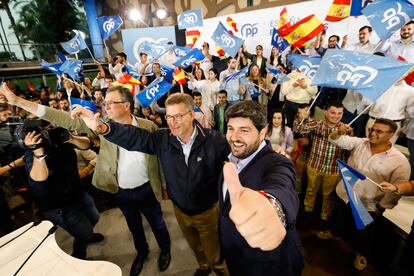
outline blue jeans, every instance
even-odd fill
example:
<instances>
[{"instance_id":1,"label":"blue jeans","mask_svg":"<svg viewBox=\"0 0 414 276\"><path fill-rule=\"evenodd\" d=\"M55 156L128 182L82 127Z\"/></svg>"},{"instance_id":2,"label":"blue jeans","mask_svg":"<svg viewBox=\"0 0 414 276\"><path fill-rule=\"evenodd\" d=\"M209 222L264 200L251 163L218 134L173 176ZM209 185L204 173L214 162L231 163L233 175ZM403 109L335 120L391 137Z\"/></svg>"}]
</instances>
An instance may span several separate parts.
<instances>
[{"instance_id":1,"label":"blue jeans","mask_svg":"<svg viewBox=\"0 0 414 276\"><path fill-rule=\"evenodd\" d=\"M73 256L83 258L86 256L86 249L93 233L93 229L99 219L99 213L95 206L93 199L88 193L84 193L83 197L79 200L63 208L46 211L43 212L43 216L48 220L61 227L71 234L74 238L73 251Z\"/></svg>"},{"instance_id":2,"label":"blue jeans","mask_svg":"<svg viewBox=\"0 0 414 276\"><path fill-rule=\"evenodd\" d=\"M168 230L163 218L161 207L154 194L149 181L145 184L133 189L125 189L119 188L119 190L115 197L118 206L124 215L129 229L133 236L134 243L135 247L138 252L148 252L148 247L142 222L141 214L144 215L150 225L158 244L161 249L169 250L171 242Z\"/></svg>"}]
</instances>

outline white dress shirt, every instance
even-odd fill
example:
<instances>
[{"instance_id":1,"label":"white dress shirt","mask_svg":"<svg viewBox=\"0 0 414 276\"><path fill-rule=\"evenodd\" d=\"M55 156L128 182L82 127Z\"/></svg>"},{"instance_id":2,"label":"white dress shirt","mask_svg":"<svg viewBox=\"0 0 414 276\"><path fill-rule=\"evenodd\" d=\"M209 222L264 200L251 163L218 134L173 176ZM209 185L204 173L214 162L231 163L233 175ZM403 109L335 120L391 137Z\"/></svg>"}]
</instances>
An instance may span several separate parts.
<instances>
[{"instance_id":1,"label":"white dress shirt","mask_svg":"<svg viewBox=\"0 0 414 276\"><path fill-rule=\"evenodd\" d=\"M348 161L349 165L379 184L384 181L391 183L405 182L409 180L410 170L410 166L408 160L402 153L392 146L389 150L372 155L370 144L368 138L362 138L346 136L341 136L336 140L328 140L332 143L343 149L352 150L351 155ZM369 180L359 180L354 184L353 189L368 211L376 211L378 203L381 207L391 209L397 204L399 197L393 193L385 192ZM347 204L349 200L342 179L336 187L337 196Z\"/></svg>"},{"instance_id":2,"label":"white dress shirt","mask_svg":"<svg viewBox=\"0 0 414 276\"><path fill-rule=\"evenodd\" d=\"M117 174L119 187L123 189L133 189L142 185L149 181L148 171L146 159L144 153L135 151L129 151L121 147L118 147L118 155ZM137 120L132 116L132 125L137 126Z\"/></svg>"},{"instance_id":3,"label":"white dress shirt","mask_svg":"<svg viewBox=\"0 0 414 276\"><path fill-rule=\"evenodd\" d=\"M384 118L392 120L401 120L405 119L406 115L406 111L414 106L414 88L410 86L404 81L398 85L394 85L382 94L376 101L374 105L370 108L369 115L375 118Z\"/></svg>"}]
</instances>

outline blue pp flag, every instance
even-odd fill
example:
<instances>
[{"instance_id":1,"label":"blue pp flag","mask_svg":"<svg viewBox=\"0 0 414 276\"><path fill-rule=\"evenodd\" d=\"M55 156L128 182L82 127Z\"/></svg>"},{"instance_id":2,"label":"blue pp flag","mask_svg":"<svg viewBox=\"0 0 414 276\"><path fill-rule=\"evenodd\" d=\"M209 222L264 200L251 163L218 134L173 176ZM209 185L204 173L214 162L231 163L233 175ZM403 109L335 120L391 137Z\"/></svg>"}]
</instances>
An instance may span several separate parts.
<instances>
[{"instance_id":1,"label":"blue pp flag","mask_svg":"<svg viewBox=\"0 0 414 276\"><path fill-rule=\"evenodd\" d=\"M123 67L128 74L137 79L139 79L141 76L141 74L140 74L136 71L129 67L129 66L126 65L124 66Z\"/></svg>"},{"instance_id":2,"label":"blue pp flag","mask_svg":"<svg viewBox=\"0 0 414 276\"><path fill-rule=\"evenodd\" d=\"M82 66L82 61L80 60L66 60L60 67L59 69L60 71L68 74L72 79L76 80L80 80L80 78L79 74L81 70Z\"/></svg>"},{"instance_id":3,"label":"blue pp flag","mask_svg":"<svg viewBox=\"0 0 414 276\"><path fill-rule=\"evenodd\" d=\"M359 92L374 102L379 96L407 73L414 64L398 61L391 58L378 56L364 53L344 50L328 49L322 59L318 70L312 82L312 85L324 86L333 88L350 89Z\"/></svg>"},{"instance_id":4,"label":"blue pp flag","mask_svg":"<svg viewBox=\"0 0 414 276\"><path fill-rule=\"evenodd\" d=\"M173 45L163 44L159 44L146 41L143 41L138 48L138 52L140 53L142 52L152 57L153 58L158 58L163 55L169 50L174 46Z\"/></svg>"},{"instance_id":5,"label":"blue pp flag","mask_svg":"<svg viewBox=\"0 0 414 276\"><path fill-rule=\"evenodd\" d=\"M88 48L84 39L84 33L80 31L76 30L72 30L75 32L75 36L73 38L66 42L62 42L60 43L62 47L67 53L72 54L79 53L81 49L82 50Z\"/></svg>"},{"instance_id":6,"label":"blue pp flag","mask_svg":"<svg viewBox=\"0 0 414 276\"><path fill-rule=\"evenodd\" d=\"M289 42L279 35L278 29L274 28L272 34L272 36L271 45L277 48L281 54L286 48L287 48L290 46Z\"/></svg>"},{"instance_id":7,"label":"blue pp flag","mask_svg":"<svg viewBox=\"0 0 414 276\"><path fill-rule=\"evenodd\" d=\"M359 180L363 180L367 178L362 174L341 160L337 160L338 165L340 172L345 188L349 201L350 206L352 211L356 226L358 230L362 230L368 225L373 222L373 219L366 209L361 201L353 189L354 184Z\"/></svg>"},{"instance_id":8,"label":"blue pp flag","mask_svg":"<svg viewBox=\"0 0 414 276\"><path fill-rule=\"evenodd\" d=\"M246 79L244 76L240 78L240 83L245 86L248 92L250 93L251 97L252 98L256 98L261 95L260 94L260 93L255 85Z\"/></svg>"},{"instance_id":9,"label":"blue pp flag","mask_svg":"<svg viewBox=\"0 0 414 276\"><path fill-rule=\"evenodd\" d=\"M49 63L42 59L40 65L41 66L47 70L48 70L53 73L57 75L61 75L62 71L60 71L60 66L61 68L62 63L58 62L54 63Z\"/></svg>"},{"instance_id":10,"label":"blue pp flag","mask_svg":"<svg viewBox=\"0 0 414 276\"><path fill-rule=\"evenodd\" d=\"M228 31L220 21L212 37L213 41L217 44L228 54L233 57L235 57L238 51L241 47L243 43L243 40L229 33Z\"/></svg>"},{"instance_id":11,"label":"blue pp flag","mask_svg":"<svg viewBox=\"0 0 414 276\"><path fill-rule=\"evenodd\" d=\"M197 48L193 48L192 50L188 52L185 56L173 64L175 66L184 69L194 64L194 62L202 60L205 58L204 54L198 49Z\"/></svg>"},{"instance_id":12,"label":"blue pp flag","mask_svg":"<svg viewBox=\"0 0 414 276\"><path fill-rule=\"evenodd\" d=\"M105 40L118 29L120 28L123 23L122 17L118 16L103 16L98 18L97 19L97 20L102 39Z\"/></svg>"},{"instance_id":13,"label":"blue pp flag","mask_svg":"<svg viewBox=\"0 0 414 276\"><path fill-rule=\"evenodd\" d=\"M95 113L97 112L97 108L95 104L93 102L86 100L78 98L70 97L71 108L72 110L79 106L82 107L83 107Z\"/></svg>"},{"instance_id":14,"label":"blue pp flag","mask_svg":"<svg viewBox=\"0 0 414 276\"><path fill-rule=\"evenodd\" d=\"M277 79L276 83L279 84L283 83L291 79L290 78L290 77L285 74L273 66L269 64L266 64L266 69L271 73L275 75Z\"/></svg>"},{"instance_id":15,"label":"blue pp flag","mask_svg":"<svg viewBox=\"0 0 414 276\"><path fill-rule=\"evenodd\" d=\"M156 79L148 86L141 92L136 95L136 97L139 102L143 108L150 106L153 102L157 100L169 91L173 86L172 84L166 81L161 77L159 77Z\"/></svg>"},{"instance_id":16,"label":"blue pp flag","mask_svg":"<svg viewBox=\"0 0 414 276\"><path fill-rule=\"evenodd\" d=\"M295 54L291 54L287 56L287 61L295 67L310 79L312 80L316 74L316 73L319 68L321 60L321 56L310 56Z\"/></svg>"},{"instance_id":17,"label":"blue pp flag","mask_svg":"<svg viewBox=\"0 0 414 276\"><path fill-rule=\"evenodd\" d=\"M185 29L199 27L203 27L203 21L201 9L193 9L185 11L182 13L177 16L178 27L180 30Z\"/></svg>"},{"instance_id":18,"label":"blue pp flag","mask_svg":"<svg viewBox=\"0 0 414 276\"><path fill-rule=\"evenodd\" d=\"M181 57L185 56L188 52L190 52L192 48L188 46L174 46L173 48L175 56L177 57Z\"/></svg>"},{"instance_id":19,"label":"blue pp flag","mask_svg":"<svg viewBox=\"0 0 414 276\"><path fill-rule=\"evenodd\" d=\"M66 57L64 54L58 51L57 50L56 55L62 63L66 61L67 58Z\"/></svg>"},{"instance_id":20,"label":"blue pp flag","mask_svg":"<svg viewBox=\"0 0 414 276\"><path fill-rule=\"evenodd\" d=\"M398 30L407 23L414 17L414 7L409 1L405 0L377 0L362 10L362 12L370 23L372 27L379 36L381 40L385 40L391 36L394 32Z\"/></svg>"},{"instance_id":21,"label":"blue pp flag","mask_svg":"<svg viewBox=\"0 0 414 276\"><path fill-rule=\"evenodd\" d=\"M240 70L235 72L235 73L229 75L224 78L225 83L226 82L229 82L230 80L246 76L249 70L249 65L246 66Z\"/></svg>"},{"instance_id":22,"label":"blue pp flag","mask_svg":"<svg viewBox=\"0 0 414 276\"><path fill-rule=\"evenodd\" d=\"M160 65L160 68L161 74L164 78L167 81L171 81L173 80L173 76L174 68L168 67L170 66Z\"/></svg>"}]
</instances>

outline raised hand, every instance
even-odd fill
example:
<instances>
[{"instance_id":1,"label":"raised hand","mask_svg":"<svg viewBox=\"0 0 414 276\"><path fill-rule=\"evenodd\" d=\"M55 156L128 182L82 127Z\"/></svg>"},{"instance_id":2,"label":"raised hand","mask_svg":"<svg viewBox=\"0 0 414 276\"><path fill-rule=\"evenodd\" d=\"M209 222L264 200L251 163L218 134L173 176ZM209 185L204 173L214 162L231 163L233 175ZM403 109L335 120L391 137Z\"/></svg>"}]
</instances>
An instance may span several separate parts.
<instances>
[{"instance_id":1,"label":"raised hand","mask_svg":"<svg viewBox=\"0 0 414 276\"><path fill-rule=\"evenodd\" d=\"M101 123L99 119L100 117L100 113L95 113L95 114L91 111L85 108L81 107L76 107L71 113L72 120L79 117L84 120L85 124L91 129L99 132L99 127Z\"/></svg>"},{"instance_id":2,"label":"raised hand","mask_svg":"<svg viewBox=\"0 0 414 276\"><path fill-rule=\"evenodd\" d=\"M237 229L251 247L260 249L265 251L269 251L278 247L286 235L286 231L276 211L268 199L258 192L248 188L246 188L241 185L235 165L231 163L226 163L223 168L224 181L227 185L231 203L232 206L229 215L231 219L234 223Z\"/></svg>"},{"instance_id":3,"label":"raised hand","mask_svg":"<svg viewBox=\"0 0 414 276\"><path fill-rule=\"evenodd\" d=\"M12 91L8 88L6 83L3 83L1 87L0 88L0 103L7 103L11 105L13 105L16 103L17 97Z\"/></svg>"}]
</instances>

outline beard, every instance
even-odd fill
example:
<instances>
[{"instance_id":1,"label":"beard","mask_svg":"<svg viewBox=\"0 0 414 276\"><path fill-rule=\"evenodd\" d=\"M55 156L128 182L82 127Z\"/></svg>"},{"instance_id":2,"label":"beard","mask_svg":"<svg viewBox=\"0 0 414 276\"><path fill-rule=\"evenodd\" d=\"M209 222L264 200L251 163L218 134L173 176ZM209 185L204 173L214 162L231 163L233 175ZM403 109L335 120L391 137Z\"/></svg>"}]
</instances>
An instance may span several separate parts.
<instances>
[{"instance_id":1,"label":"beard","mask_svg":"<svg viewBox=\"0 0 414 276\"><path fill-rule=\"evenodd\" d=\"M259 148L261 142L258 138L253 144L247 145L247 144L243 142L238 140L229 142L233 156L234 156L239 159L244 159L248 157L252 154ZM234 143L241 144L244 149L243 151L238 151L238 147L234 145Z\"/></svg>"}]
</instances>

